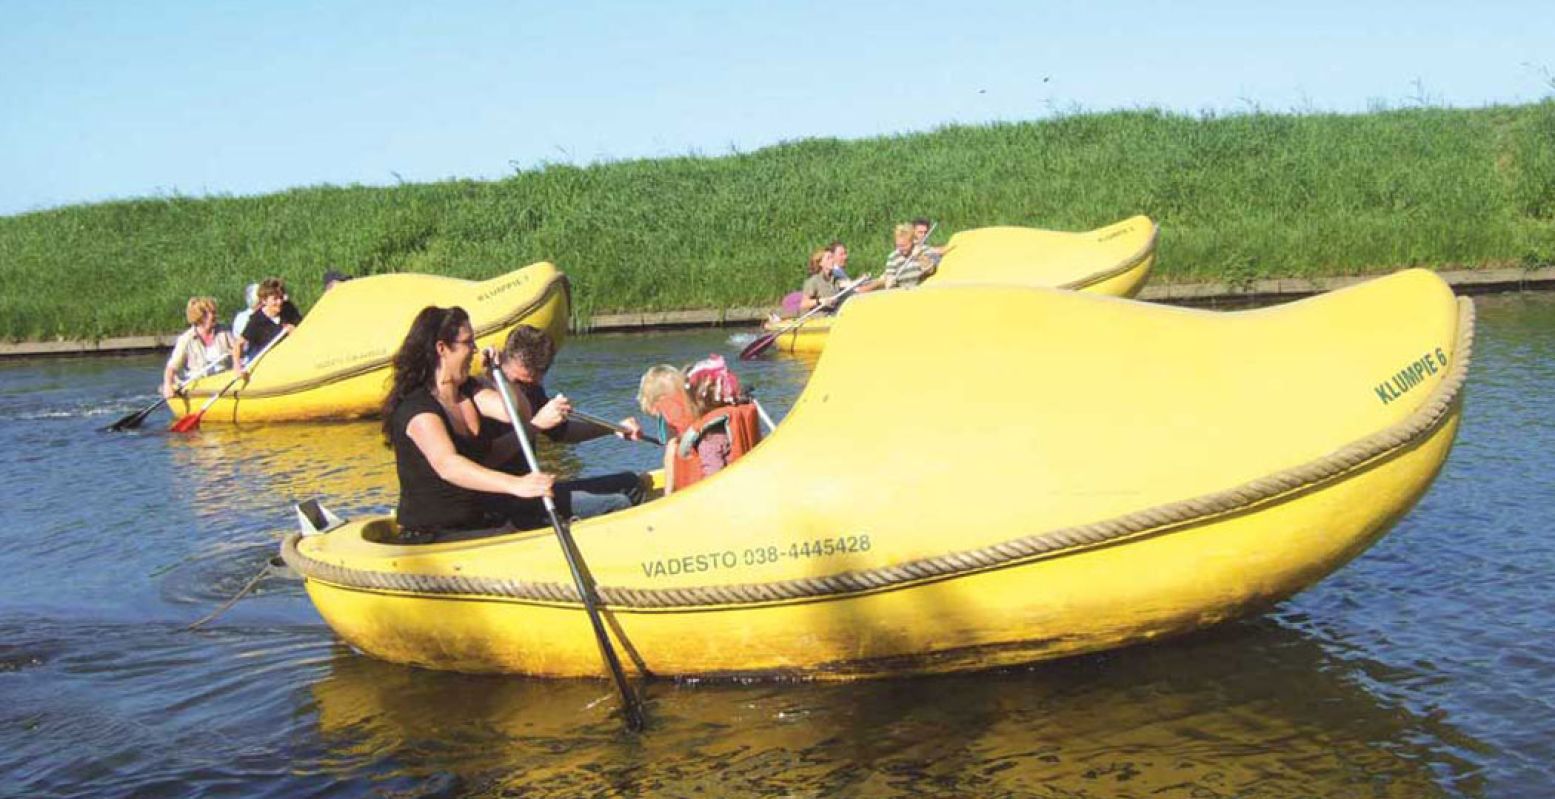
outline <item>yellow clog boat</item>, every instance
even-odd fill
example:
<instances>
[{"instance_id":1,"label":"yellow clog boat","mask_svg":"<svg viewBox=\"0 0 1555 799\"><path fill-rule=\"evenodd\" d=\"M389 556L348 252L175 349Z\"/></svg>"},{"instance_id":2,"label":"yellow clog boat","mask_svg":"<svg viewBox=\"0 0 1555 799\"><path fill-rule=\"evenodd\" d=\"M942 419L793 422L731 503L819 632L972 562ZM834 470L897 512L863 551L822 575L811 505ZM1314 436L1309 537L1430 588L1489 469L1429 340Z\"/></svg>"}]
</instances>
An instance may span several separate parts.
<instances>
[{"instance_id":1,"label":"yellow clog boat","mask_svg":"<svg viewBox=\"0 0 1555 799\"><path fill-rule=\"evenodd\" d=\"M1423 495L1446 458L1458 426L1473 329L1472 306L1430 271L1411 270L1287 306L1231 313L1186 309L1049 289L961 284L858 297L788 417L764 442L724 471L668 498L573 525L573 533L599 588L606 620L630 670L673 677L783 675L833 679L995 667L1102 650L1193 630L1266 607L1316 582L1369 547ZM282 548L323 618L346 642L380 659L431 668L573 677L604 674L592 632L550 529L413 547L378 543L395 522L379 517L284 541ZM921 335L923 319L941 320L942 335Z\"/></svg>"},{"instance_id":2,"label":"yellow clog boat","mask_svg":"<svg viewBox=\"0 0 1555 799\"><path fill-rule=\"evenodd\" d=\"M564 274L552 264L541 262L482 282L422 274L391 274L365 277L345 282L324 294L299 326L260 360L249 381L224 395L203 418L203 422L282 421L359 418L376 414L382 402L391 359L416 315L427 305L461 306L469 313L479 346L499 345L513 328L522 322L547 330L559 344L565 336L570 306L570 287ZM176 417L194 413L233 378L225 372L195 382L182 400L169 403Z\"/></svg>"},{"instance_id":3,"label":"yellow clog boat","mask_svg":"<svg viewBox=\"0 0 1555 799\"><path fill-rule=\"evenodd\" d=\"M1134 297L1142 287L1154 262L1158 228L1149 217L1140 215L1091 231L1077 233L1018 227L989 227L959 232L950 238L938 270L923 285L941 285L960 283L1002 283L1050 287L1121 297ZM780 352L812 354L821 352L837 317L818 315L778 337L772 348ZM762 325L767 334L782 331L793 323L790 319Z\"/></svg>"}]
</instances>

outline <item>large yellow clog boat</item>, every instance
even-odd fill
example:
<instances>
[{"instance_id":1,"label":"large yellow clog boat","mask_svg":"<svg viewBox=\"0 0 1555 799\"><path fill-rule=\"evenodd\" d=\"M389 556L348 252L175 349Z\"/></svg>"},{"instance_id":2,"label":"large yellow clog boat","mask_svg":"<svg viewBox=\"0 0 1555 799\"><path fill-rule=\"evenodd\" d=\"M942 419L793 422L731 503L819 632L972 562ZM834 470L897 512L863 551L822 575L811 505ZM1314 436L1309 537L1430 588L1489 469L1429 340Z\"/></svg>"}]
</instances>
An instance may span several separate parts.
<instances>
[{"instance_id":1,"label":"large yellow clog boat","mask_svg":"<svg viewBox=\"0 0 1555 799\"><path fill-rule=\"evenodd\" d=\"M1158 228L1150 218L1140 215L1091 231L1078 233L1009 226L981 228L961 232L951 236L936 274L925 280L924 285L947 285L959 283L1001 283L1049 287L1129 298L1139 293L1154 262ZM812 354L822 352L836 316L816 315L789 331L792 320L765 323L762 330L769 334L782 331L772 348L780 352Z\"/></svg>"},{"instance_id":2,"label":"large yellow clog boat","mask_svg":"<svg viewBox=\"0 0 1555 799\"><path fill-rule=\"evenodd\" d=\"M547 330L559 344L565 335L570 307L570 287L564 274L552 264L541 262L481 282L423 274L392 274L364 277L340 284L322 296L299 326L260 360L249 381L228 392L202 417L204 422L284 421L358 418L377 414L383 398L391 360L416 315L427 305L462 306L469 314L479 346L499 345L513 328L522 322ZM169 403L176 417L194 413L233 379L231 373L210 376L193 384L183 399Z\"/></svg>"},{"instance_id":3,"label":"large yellow clog boat","mask_svg":"<svg viewBox=\"0 0 1555 799\"><path fill-rule=\"evenodd\" d=\"M724 471L670 497L573 526L627 667L662 677L786 675L829 679L977 669L1096 651L1185 632L1258 610L1304 589L1367 549L1423 495L1448 454L1458 426L1473 329L1472 305L1431 272L1411 270L1287 306L1232 313L1193 310L1048 289L962 284L862 296L853 302L794 409L769 438ZM432 668L573 677L603 674L594 638L551 530L417 546L378 544L394 520L381 516L283 542L283 556L302 576L319 613L345 641L376 658ZM918 335L925 318L943 321L944 335Z\"/></svg>"}]
</instances>

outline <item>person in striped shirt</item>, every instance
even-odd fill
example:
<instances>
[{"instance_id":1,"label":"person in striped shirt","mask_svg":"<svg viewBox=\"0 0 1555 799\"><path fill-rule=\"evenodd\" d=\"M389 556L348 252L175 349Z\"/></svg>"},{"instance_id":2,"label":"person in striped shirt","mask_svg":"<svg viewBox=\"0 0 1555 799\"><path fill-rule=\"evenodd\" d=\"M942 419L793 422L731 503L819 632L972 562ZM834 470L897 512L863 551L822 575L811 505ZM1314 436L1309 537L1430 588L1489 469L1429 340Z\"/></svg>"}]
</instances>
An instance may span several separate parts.
<instances>
[{"instance_id":1,"label":"person in striped shirt","mask_svg":"<svg viewBox=\"0 0 1555 799\"><path fill-rule=\"evenodd\" d=\"M884 288L914 288L925 278L933 274L938 265L927 257L921 246L917 243L913 225L905 223L896 226L894 230L895 248L887 259L883 279Z\"/></svg>"}]
</instances>

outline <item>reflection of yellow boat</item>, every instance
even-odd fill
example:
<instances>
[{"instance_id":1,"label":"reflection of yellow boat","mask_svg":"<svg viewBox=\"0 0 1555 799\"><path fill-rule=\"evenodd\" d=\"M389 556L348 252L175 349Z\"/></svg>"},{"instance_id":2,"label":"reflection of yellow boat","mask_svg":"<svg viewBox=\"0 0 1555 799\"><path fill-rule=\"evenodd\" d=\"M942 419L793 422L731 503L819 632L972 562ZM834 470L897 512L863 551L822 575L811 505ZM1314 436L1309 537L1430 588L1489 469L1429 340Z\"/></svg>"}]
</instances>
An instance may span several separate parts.
<instances>
[{"instance_id":1,"label":"reflection of yellow boat","mask_svg":"<svg viewBox=\"0 0 1555 799\"><path fill-rule=\"evenodd\" d=\"M1016 227L989 227L960 232L951 237L936 273L924 285L946 285L958 283L1002 283L1060 288L1112 296L1133 297L1141 289L1154 262L1158 228L1147 216L1136 216L1098 229L1079 233ZM816 316L778 338L773 348L781 352L808 353L821 352L837 316ZM793 322L787 320L762 326L767 333L782 330Z\"/></svg>"},{"instance_id":2,"label":"reflection of yellow boat","mask_svg":"<svg viewBox=\"0 0 1555 799\"><path fill-rule=\"evenodd\" d=\"M455 778L465 785L491 785L484 793L520 796L640 795L787 796L897 795L867 775L910 775L948 796L1352 796L1363 772L1366 797L1441 796L1436 780L1477 771L1458 754L1478 744L1438 717L1417 715L1363 688L1389 671L1328 655L1319 643L1273 623L1261 621L1166 647L1144 648L1122 663L1082 659L1001 673L929 678L906 687L895 683L737 682L647 686L652 724L645 757L635 746L623 748L607 687L596 682L433 674L366 659L340 645L309 680L308 691L328 762L319 767L333 779L394 776ZM451 739L447 719L457 719L462 732Z\"/></svg>"},{"instance_id":3,"label":"reflection of yellow boat","mask_svg":"<svg viewBox=\"0 0 1555 799\"><path fill-rule=\"evenodd\" d=\"M498 343L520 322L547 329L559 342L565 334L571 297L565 276L550 263L539 263L484 281L469 281L432 275L395 274L366 277L343 283L323 296L296 330L266 355L248 382L227 393L203 418L203 422L272 421L357 418L375 414L380 406L392 356L417 313L428 305L460 305L469 313L480 347ZM176 416L192 413L231 380L231 373L204 378L193 385L184 400L170 404Z\"/></svg>"},{"instance_id":4,"label":"reflection of yellow boat","mask_svg":"<svg viewBox=\"0 0 1555 799\"><path fill-rule=\"evenodd\" d=\"M1366 549L1424 493L1445 458L1456 433L1472 328L1472 307L1431 272L1413 270L1287 306L1235 313L1189 310L1044 289L964 284L859 297L786 421L759 447L717 476L656 502L574 526L622 646L641 671L664 675L798 674L826 678L983 668L1100 650L1201 627L1266 606L1311 584ZM392 520L378 517L283 546L324 619L349 643L382 659L436 668L571 676L602 673L595 644L550 531L410 548L374 543ZM925 318L939 319L953 335L915 336Z\"/></svg>"}]
</instances>

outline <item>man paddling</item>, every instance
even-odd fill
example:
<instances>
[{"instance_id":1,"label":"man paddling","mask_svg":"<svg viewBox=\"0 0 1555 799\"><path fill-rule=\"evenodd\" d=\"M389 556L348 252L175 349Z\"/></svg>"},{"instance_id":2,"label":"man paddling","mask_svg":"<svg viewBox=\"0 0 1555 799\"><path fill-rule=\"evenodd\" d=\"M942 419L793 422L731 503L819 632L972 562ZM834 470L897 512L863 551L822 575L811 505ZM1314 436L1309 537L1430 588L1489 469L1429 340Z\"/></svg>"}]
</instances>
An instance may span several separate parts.
<instances>
[{"instance_id":1,"label":"man paddling","mask_svg":"<svg viewBox=\"0 0 1555 799\"><path fill-rule=\"evenodd\" d=\"M509 335L502 349L500 367L510 383L518 390L519 411L529 415L528 426L556 442L578 443L611 435L612 431L598 426L568 419L573 410L570 400L562 393L550 398L543 385L543 380L554 359L556 345L544 331L529 325L519 325ZM564 513L578 519L612 512L641 503L647 496L642 476L630 470L560 482L555 485L555 499ZM485 465L520 475L527 470L515 436L501 425L482 424L481 435L492 440L491 455ZM473 398L482 416L505 423L509 421L499 393L487 375ZM622 436L636 441L641 438L641 428L636 419L628 416L619 423L628 432Z\"/></svg>"},{"instance_id":2,"label":"man paddling","mask_svg":"<svg viewBox=\"0 0 1555 799\"><path fill-rule=\"evenodd\" d=\"M937 267L937 260L929 257L924 251L914 225L910 224L898 224L893 231L895 247L887 259L882 280L884 288L914 288L924 279L932 275Z\"/></svg>"}]
</instances>

